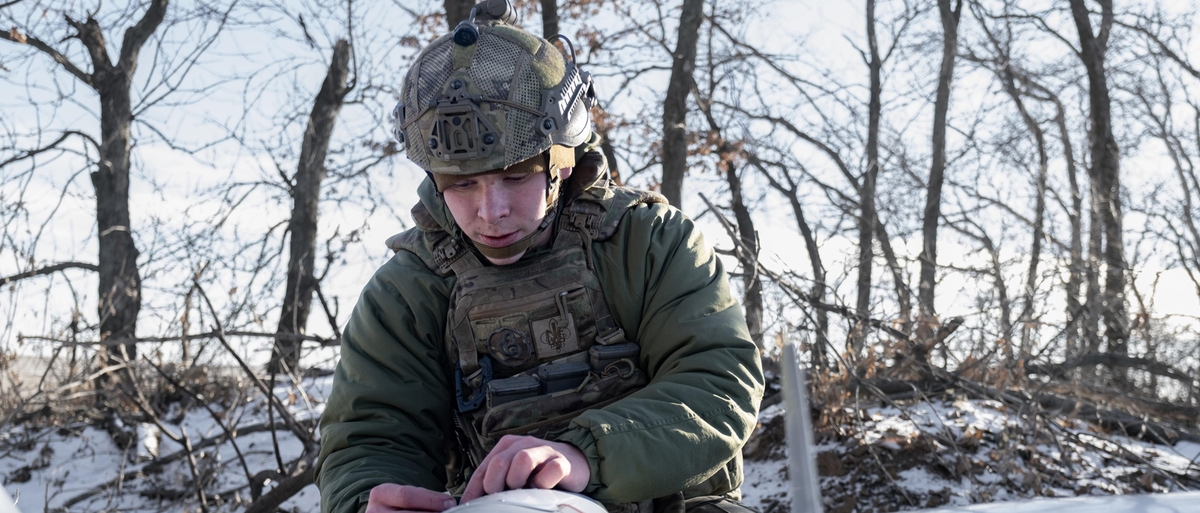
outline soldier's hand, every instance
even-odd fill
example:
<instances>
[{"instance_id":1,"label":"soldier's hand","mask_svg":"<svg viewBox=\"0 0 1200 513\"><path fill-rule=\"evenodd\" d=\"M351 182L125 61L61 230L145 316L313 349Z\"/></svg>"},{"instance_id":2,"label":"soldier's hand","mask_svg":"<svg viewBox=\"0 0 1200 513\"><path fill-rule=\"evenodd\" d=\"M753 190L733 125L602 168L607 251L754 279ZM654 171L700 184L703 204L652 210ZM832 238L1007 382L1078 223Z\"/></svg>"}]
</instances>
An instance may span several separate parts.
<instances>
[{"instance_id":1,"label":"soldier's hand","mask_svg":"<svg viewBox=\"0 0 1200 513\"><path fill-rule=\"evenodd\" d=\"M458 505L454 498L444 493L437 492L420 487L394 484L381 484L374 487L370 493L366 513L424 512L440 512Z\"/></svg>"},{"instance_id":2,"label":"soldier's hand","mask_svg":"<svg viewBox=\"0 0 1200 513\"><path fill-rule=\"evenodd\" d=\"M484 459L472 475L462 497L464 503L477 497L510 489L532 488L545 489L558 489L580 493L588 484L590 477L590 467L584 454L575 446L565 443L553 442L534 437L509 435L502 438L495 447Z\"/></svg>"}]
</instances>

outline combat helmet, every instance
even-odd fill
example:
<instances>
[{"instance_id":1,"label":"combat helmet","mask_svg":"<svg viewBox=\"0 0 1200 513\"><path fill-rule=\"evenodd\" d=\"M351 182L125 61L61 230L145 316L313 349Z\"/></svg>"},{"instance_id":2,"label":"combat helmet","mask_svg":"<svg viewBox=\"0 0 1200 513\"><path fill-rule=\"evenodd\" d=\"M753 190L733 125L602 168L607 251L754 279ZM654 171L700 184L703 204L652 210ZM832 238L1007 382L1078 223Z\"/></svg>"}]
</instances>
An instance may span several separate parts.
<instances>
[{"instance_id":1,"label":"combat helmet","mask_svg":"<svg viewBox=\"0 0 1200 513\"><path fill-rule=\"evenodd\" d=\"M591 77L570 61L549 41L515 27L515 12L506 0L488 0L473 7L470 18L459 25L454 32L435 40L420 53L404 79L401 101L392 112L393 135L403 146L410 160L427 172L437 175L461 176L501 170L551 150L554 146L573 148L586 142L591 133L588 110L596 103Z\"/></svg>"}]
</instances>

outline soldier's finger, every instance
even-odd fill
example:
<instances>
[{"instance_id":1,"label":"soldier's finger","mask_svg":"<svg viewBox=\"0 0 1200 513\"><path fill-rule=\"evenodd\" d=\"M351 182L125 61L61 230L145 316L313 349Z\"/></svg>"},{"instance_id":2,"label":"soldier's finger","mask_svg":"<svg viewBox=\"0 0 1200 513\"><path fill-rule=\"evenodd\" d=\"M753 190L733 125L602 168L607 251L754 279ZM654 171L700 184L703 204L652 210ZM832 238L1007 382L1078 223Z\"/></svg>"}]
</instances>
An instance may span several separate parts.
<instances>
[{"instance_id":1,"label":"soldier's finger","mask_svg":"<svg viewBox=\"0 0 1200 513\"><path fill-rule=\"evenodd\" d=\"M530 477L535 471L540 466L546 461L553 458L557 452L548 447L542 446L524 449L516 452L513 456L506 477L506 484L509 489L518 489L526 487Z\"/></svg>"},{"instance_id":2,"label":"soldier's finger","mask_svg":"<svg viewBox=\"0 0 1200 513\"><path fill-rule=\"evenodd\" d=\"M488 465L482 482L484 494L488 494L497 493L506 489L505 486L514 451L510 450L497 454Z\"/></svg>"},{"instance_id":3,"label":"soldier's finger","mask_svg":"<svg viewBox=\"0 0 1200 513\"><path fill-rule=\"evenodd\" d=\"M498 441L489 454L502 453L511 449L517 448L527 447L540 440L533 437L518 435L505 435Z\"/></svg>"},{"instance_id":4,"label":"soldier's finger","mask_svg":"<svg viewBox=\"0 0 1200 513\"><path fill-rule=\"evenodd\" d=\"M481 496L486 493L483 486L484 478L491 463L502 451L500 444L508 445L512 443L509 436L502 437L495 448L485 456L471 476L461 498L461 502L465 503Z\"/></svg>"},{"instance_id":5,"label":"soldier's finger","mask_svg":"<svg viewBox=\"0 0 1200 513\"><path fill-rule=\"evenodd\" d=\"M484 473L487 467L490 463L490 455L482 461L480 465L473 473L461 497L461 501L465 503L478 497L484 494L482 485Z\"/></svg>"},{"instance_id":6,"label":"soldier's finger","mask_svg":"<svg viewBox=\"0 0 1200 513\"><path fill-rule=\"evenodd\" d=\"M543 463L534 471L532 477L528 480L528 484L534 488L547 489L556 488L571 471L571 465L568 459L562 455L556 452L554 456Z\"/></svg>"},{"instance_id":7,"label":"soldier's finger","mask_svg":"<svg viewBox=\"0 0 1200 513\"><path fill-rule=\"evenodd\" d=\"M448 495L419 487L393 484L381 484L372 489L369 496L368 509L372 506L379 506L381 511L388 511L405 510L439 512L450 508L456 505L455 500Z\"/></svg>"}]
</instances>

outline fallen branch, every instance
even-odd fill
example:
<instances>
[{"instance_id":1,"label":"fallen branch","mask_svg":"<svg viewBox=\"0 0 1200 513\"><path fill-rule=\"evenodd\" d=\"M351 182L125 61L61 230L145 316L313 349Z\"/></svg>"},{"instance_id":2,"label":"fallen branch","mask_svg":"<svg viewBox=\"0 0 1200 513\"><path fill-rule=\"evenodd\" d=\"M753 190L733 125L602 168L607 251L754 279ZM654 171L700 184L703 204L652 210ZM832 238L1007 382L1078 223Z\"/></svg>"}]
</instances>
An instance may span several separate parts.
<instances>
[{"instance_id":1,"label":"fallen branch","mask_svg":"<svg viewBox=\"0 0 1200 513\"><path fill-rule=\"evenodd\" d=\"M1077 357L1055 364L1037 364L1027 363L1025 367L1027 374L1038 374L1063 379L1069 378L1066 371L1080 367L1094 365L1106 365L1112 367L1120 367L1137 369L1159 376L1166 377L1176 380L1189 387L1196 389L1196 378L1167 364L1151 358L1137 357L1112 353L1092 353Z\"/></svg>"},{"instance_id":2,"label":"fallen branch","mask_svg":"<svg viewBox=\"0 0 1200 513\"><path fill-rule=\"evenodd\" d=\"M67 500L58 509L65 510L125 481L130 481L146 475L161 472L166 465L187 457L190 452L186 448L156 459L139 468L127 471L106 482L102 483ZM237 436L250 434L287 427L286 423L279 423L273 424L261 423L244 426L232 430L233 435ZM223 433L212 437L205 438L196 443L191 444L191 451L196 451L223 443L230 438L227 434ZM315 426L316 419L299 421L302 425Z\"/></svg>"},{"instance_id":3,"label":"fallen branch","mask_svg":"<svg viewBox=\"0 0 1200 513\"><path fill-rule=\"evenodd\" d=\"M31 340L49 342L65 346L103 346L107 347L141 343L158 343L179 341L180 342L202 339L214 339L222 335L226 336L264 338L274 338L297 341L310 341L317 342L324 347L340 345L340 337L326 338L312 335L271 333L243 331L228 331L220 333L216 330L207 332L195 334L174 336L131 338L111 338L100 341L75 341L39 336L19 335L19 340Z\"/></svg>"},{"instance_id":4,"label":"fallen branch","mask_svg":"<svg viewBox=\"0 0 1200 513\"><path fill-rule=\"evenodd\" d=\"M268 492L259 497L247 507L246 513L270 513L276 511L280 504L286 501L314 482L315 476L315 469L313 463L317 455L317 451L309 451L295 462L294 466L289 476L280 481L280 483Z\"/></svg>"},{"instance_id":5,"label":"fallen branch","mask_svg":"<svg viewBox=\"0 0 1200 513\"><path fill-rule=\"evenodd\" d=\"M1120 431L1128 435L1153 443L1172 445L1180 441L1200 443L1200 435L1119 411L1103 409L1091 404L1048 393L1031 393L1023 391L1001 391L967 379L959 377L933 366L928 366L938 377L950 381L953 385L991 399L1022 407L1037 406L1040 410L1068 414L1074 416L1093 420L1103 427Z\"/></svg>"}]
</instances>

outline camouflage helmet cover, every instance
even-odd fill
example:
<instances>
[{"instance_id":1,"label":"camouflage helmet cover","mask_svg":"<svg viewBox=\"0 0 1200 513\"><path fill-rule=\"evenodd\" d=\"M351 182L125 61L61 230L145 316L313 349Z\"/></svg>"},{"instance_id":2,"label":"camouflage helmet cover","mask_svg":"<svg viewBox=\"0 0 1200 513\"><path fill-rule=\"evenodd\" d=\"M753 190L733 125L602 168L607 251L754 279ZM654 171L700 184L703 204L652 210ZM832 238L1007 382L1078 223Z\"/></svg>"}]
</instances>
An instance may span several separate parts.
<instances>
[{"instance_id":1,"label":"camouflage helmet cover","mask_svg":"<svg viewBox=\"0 0 1200 513\"><path fill-rule=\"evenodd\" d=\"M503 169L545 152L553 145L573 147L583 144L591 134L588 111L596 102L590 74L581 71L551 43L514 26L498 21L486 21L479 24L477 42L466 46L455 43L451 34L437 39L419 54L404 80L401 101L392 112L393 134L405 148L409 159L426 171L437 174L468 175Z\"/></svg>"}]
</instances>

